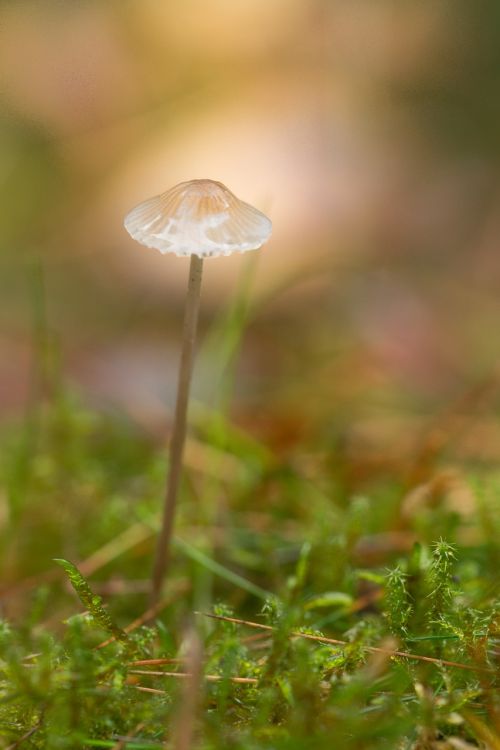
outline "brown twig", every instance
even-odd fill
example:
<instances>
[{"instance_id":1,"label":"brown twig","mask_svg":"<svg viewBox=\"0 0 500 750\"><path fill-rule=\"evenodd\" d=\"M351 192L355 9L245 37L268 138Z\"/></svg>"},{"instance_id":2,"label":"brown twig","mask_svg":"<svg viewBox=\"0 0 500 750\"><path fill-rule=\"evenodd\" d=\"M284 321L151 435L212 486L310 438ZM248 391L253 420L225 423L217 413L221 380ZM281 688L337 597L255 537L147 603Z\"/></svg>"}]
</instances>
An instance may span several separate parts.
<instances>
[{"instance_id":1,"label":"brown twig","mask_svg":"<svg viewBox=\"0 0 500 750\"><path fill-rule=\"evenodd\" d=\"M492 670L488 668L464 664L452 661L425 656L397 650L370 646L361 646L362 649L373 653L386 654L393 657L398 657L430 663L436 664L438 666L446 666L475 671L492 673ZM195 614L205 616L210 618L234 623L272 632L276 630L274 627L250 621L218 615L210 613L195 612ZM288 637L298 637L322 643L343 646L347 646L352 645L347 642L322 636L292 631Z\"/></svg>"},{"instance_id":2,"label":"brown twig","mask_svg":"<svg viewBox=\"0 0 500 750\"><path fill-rule=\"evenodd\" d=\"M167 694L167 691L159 689L151 688L139 685L132 685L133 688L139 691L144 692L161 695L163 695Z\"/></svg>"},{"instance_id":3,"label":"brown twig","mask_svg":"<svg viewBox=\"0 0 500 750\"><path fill-rule=\"evenodd\" d=\"M179 581L174 591L171 591L169 595L159 602L149 608L139 617L134 620L134 621L124 628L126 635L152 619L178 596L189 589L189 583L186 581ZM100 649L112 643L117 639L114 635L95 647L96 649Z\"/></svg>"},{"instance_id":4,"label":"brown twig","mask_svg":"<svg viewBox=\"0 0 500 750\"><path fill-rule=\"evenodd\" d=\"M159 658L157 659L153 659L139 660L131 662L129 666L159 666L167 664L178 663L183 663L183 660L179 658Z\"/></svg>"},{"instance_id":5,"label":"brown twig","mask_svg":"<svg viewBox=\"0 0 500 750\"><path fill-rule=\"evenodd\" d=\"M145 724L141 722L135 728L130 736L121 738L113 747L111 750L125 750L127 743L134 740L139 732L144 728Z\"/></svg>"},{"instance_id":6,"label":"brown twig","mask_svg":"<svg viewBox=\"0 0 500 750\"><path fill-rule=\"evenodd\" d=\"M36 725L29 730L17 740L6 748L6 750L16 750L24 741L28 739L37 732L41 725L41 720Z\"/></svg>"},{"instance_id":7,"label":"brown twig","mask_svg":"<svg viewBox=\"0 0 500 750\"><path fill-rule=\"evenodd\" d=\"M187 635L187 646L186 663L189 671L184 676L185 681L182 692L182 699L178 711L172 734L173 738L172 747L176 750L190 750L192 743L196 718L198 711L203 673L203 646L194 628Z\"/></svg>"},{"instance_id":8,"label":"brown twig","mask_svg":"<svg viewBox=\"0 0 500 750\"><path fill-rule=\"evenodd\" d=\"M143 670L129 670L129 674L145 675L169 677L184 679L189 679L193 677L192 673L186 672L173 672L165 671ZM259 682L256 678L238 677L226 677L222 675L203 675L203 679L209 682L214 682L226 680L230 682L244 684L255 684Z\"/></svg>"}]
</instances>

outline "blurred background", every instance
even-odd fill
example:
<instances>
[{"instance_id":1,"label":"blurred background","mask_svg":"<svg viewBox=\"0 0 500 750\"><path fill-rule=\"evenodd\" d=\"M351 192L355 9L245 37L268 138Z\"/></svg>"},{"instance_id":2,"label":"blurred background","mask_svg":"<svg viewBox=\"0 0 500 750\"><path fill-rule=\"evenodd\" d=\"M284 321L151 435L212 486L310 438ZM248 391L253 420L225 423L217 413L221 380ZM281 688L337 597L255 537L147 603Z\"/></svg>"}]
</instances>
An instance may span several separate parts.
<instances>
[{"instance_id":1,"label":"blurred background","mask_svg":"<svg viewBox=\"0 0 500 750\"><path fill-rule=\"evenodd\" d=\"M199 404L215 404L223 382L232 420L277 451L325 452L327 460L356 455L355 485L362 484L366 472L386 471L406 457L440 451L451 440L460 459L494 463L500 456L497 388L500 305L500 6L496 0L217 0L109 0L4 1L0 5L0 80L3 110L0 133L1 244L0 411L5 426L22 417L40 392L46 394L62 382L95 409L114 412L160 440L166 437L173 404L187 262L136 245L122 228L123 216L133 205L184 180L206 177L222 181L240 197L267 213L275 223L272 239L260 252L206 262L195 393ZM235 363L230 389L224 373Z\"/></svg>"}]
</instances>

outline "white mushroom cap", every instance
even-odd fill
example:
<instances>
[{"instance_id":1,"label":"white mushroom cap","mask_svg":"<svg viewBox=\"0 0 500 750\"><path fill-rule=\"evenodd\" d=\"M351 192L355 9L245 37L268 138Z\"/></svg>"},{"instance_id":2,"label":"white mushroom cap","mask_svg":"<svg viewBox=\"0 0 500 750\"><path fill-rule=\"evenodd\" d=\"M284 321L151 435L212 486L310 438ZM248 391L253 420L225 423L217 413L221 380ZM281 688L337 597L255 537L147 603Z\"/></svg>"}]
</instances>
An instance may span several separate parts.
<instances>
[{"instance_id":1,"label":"white mushroom cap","mask_svg":"<svg viewBox=\"0 0 500 750\"><path fill-rule=\"evenodd\" d=\"M181 183L161 194L145 201L134 208L126 216L123 224L131 236L143 245L157 249L162 253L173 253L179 256L196 255L202 257L229 255L234 252L243 252L261 247L270 237L272 226L270 219L250 205L240 200L222 183L206 179L200 179Z\"/></svg>"}]
</instances>

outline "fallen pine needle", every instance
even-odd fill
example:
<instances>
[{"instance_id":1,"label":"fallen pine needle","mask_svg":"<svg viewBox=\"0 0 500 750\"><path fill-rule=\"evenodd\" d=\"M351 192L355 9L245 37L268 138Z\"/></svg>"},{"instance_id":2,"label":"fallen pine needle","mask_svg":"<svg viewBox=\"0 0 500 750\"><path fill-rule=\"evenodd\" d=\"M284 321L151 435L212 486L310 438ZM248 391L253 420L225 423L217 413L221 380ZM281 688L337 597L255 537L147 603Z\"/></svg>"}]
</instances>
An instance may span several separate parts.
<instances>
[{"instance_id":1,"label":"fallen pine needle","mask_svg":"<svg viewBox=\"0 0 500 750\"><path fill-rule=\"evenodd\" d=\"M491 673L494 671L486 667L464 664L452 661L430 657L392 649L370 646L361 646L364 650L375 653L379 653L435 664L439 666L448 666L467 670ZM206 616L210 618L242 625L272 632L276 630L274 627L250 621L209 613L195 612L196 615ZM289 634L289 637L298 637L322 643L343 646L350 646L349 642L316 635L294 631Z\"/></svg>"},{"instance_id":2,"label":"fallen pine needle","mask_svg":"<svg viewBox=\"0 0 500 750\"><path fill-rule=\"evenodd\" d=\"M134 661L129 664L129 666L135 666L133 667L142 666L159 666L169 664L182 663L184 660L180 658L173 657L171 658L163 658L140 660Z\"/></svg>"},{"instance_id":3,"label":"fallen pine needle","mask_svg":"<svg viewBox=\"0 0 500 750\"><path fill-rule=\"evenodd\" d=\"M192 677L192 673L184 672L154 671L152 670L129 670L129 674L160 676L184 679L188 679ZM259 682L256 678L236 677L229 677L227 678L221 675L204 675L203 678L207 681L213 681L211 682L226 680L234 683L247 684L255 684Z\"/></svg>"},{"instance_id":4,"label":"fallen pine needle","mask_svg":"<svg viewBox=\"0 0 500 750\"><path fill-rule=\"evenodd\" d=\"M161 695L166 695L168 691L158 689L150 688L139 685L134 685L130 686L132 687L136 690L149 693Z\"/></svg>"}]
</instances>

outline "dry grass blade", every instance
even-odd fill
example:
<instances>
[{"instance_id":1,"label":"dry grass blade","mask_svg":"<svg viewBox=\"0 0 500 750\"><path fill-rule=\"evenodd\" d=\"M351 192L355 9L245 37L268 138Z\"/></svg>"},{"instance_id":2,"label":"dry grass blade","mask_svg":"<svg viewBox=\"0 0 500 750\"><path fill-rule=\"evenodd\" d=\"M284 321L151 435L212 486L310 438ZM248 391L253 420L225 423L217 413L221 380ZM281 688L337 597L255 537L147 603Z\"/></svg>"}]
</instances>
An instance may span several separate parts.
<instances>
[{"instance_id":1,"label":"dry grass blade","mask_svg":"<svg viewBox=\"0 0 500 750\"><path fill-rule=\"evenodd\" d=\"M241 642L247 645L261 642L268 638L268 636L264 633L256 633L258 634L251 635L241 639Z\"/></svg>"},{"instance_id":2,"label":"dry grass blade","mask_svg":"<svg viewBox=\"0 0 500 750\"><path fill-rule=\"evenodd\" d=\"M488 750L500 750L500 738L496 732L485 724L478 716L467 710L462 710L461 714L472 729L475 736L482 742L483 742Z\"/></svg>"},{"instance_id":3,"label":"dry grass blade","mask_svg":"<svg viewBox=\"0 0 500 750\"><path fill-rule=\"evenodd\" d=\"M193 677L192 673L184 672L156 671L152 670L129 670L129 674L158 676L169 677L184 679L189 679ZM227 677L220 675L202 675L204 680L213 682L227 680L230 682L241 684L257 684L258 682L257 678L235 677Z\"/></svg>"},{"instance_id":4,"label":"dry grass blade","mask_svg":"<svg viewBox=\"0 0 500 750\"><path fill-rule=\"evenodd\" d=\"M139 545L154 536L154 530L148 525L141 522L137 522L127 528L121 533L93 553L78 565L80 572L86 577L91 575L101 568L127 551Z\"/></svg>"},{"instance_id":5,"label":"dry grass blade","mask_svg":"<svg viewBox=\"0 0 500 750\"><path fill-rule=\"evenodd\" d=\"M15 750L23 744L23 743L37 732L41 725L40 721L38 724L37 724L29 730L17 740L13 743L6 747L6 750Z\"/></svg>"},{"instance_id":6,"label":"dry grass blade","mask_svg":"<svg viewBox=\"0 0 500 750\"><path fill-rule=\"evenodd\" d=\"M354 613L358 612L373 604L383 598L384 593L382 589L376 589L357 599L353 602L349 608L349 612Z\"/></svg>"},{"instance_id":7,"label":"dry grass blade","mask_svg":"<svg viewBox=\"0 0 500 750\"><path fill-rule=\"evenodd\" d=\"M134 685L130 687L132 687L136 690L153 694L162 695L166 695L167 691L159 689L151 688L140 685Z\"/></svg>"},{"instance_id":8,"label":"dry grass blade","mask_svg":"<svg viewBox=\"0 0 500 750\"><path fill-rule=\"evenodd\" d=\"M142 615L134 620L134 621L124 628L124 632L127 634L140 627L151 620L161 611L172 602L175 598L189 590L189 583L186 581L179 581L173 590L163 599L147 609ZM100 649L114 642L117 639L113 636L104 641L96 646L96 649Z\"/></svg>"},{"instance_id":9,"label":"dry grass blade","mask_svg":"<svg viewBox=\"0 0 500 750\"><path fill-rule=\"evenodd\" d=\"M173 738L172 747L176 750L190 750L193 739L195 722L198 708L202 678L202 670L203 650L201 642L195 630L191 629L187 637L187 648L186 663L188 667L187 675L182 692L182 700L173 731Z\"/></svg>"},{"instance_id":10,"label":"dry grass blade","mask_svg":"<svg viewBox=\"0 0 500 750\"><path fill-rule=\"evenodd\" d=\"M125 738L120 739L113 747L111 750L125 750L128 742L134 740L139 732L144 728L145 724L141 721L135 728L130 736Z\"/></svg>"},{"instance_id":11,"label":"dry grass blade","mask_svg":"<svg viewBox=\"0 0 500 750\"><path fill-rule=\"evenodd\" d=\"M181 663L185 660L178 658L159 658L157 659L153 659L139 660L131 662L128 666L159 666L167 664L172 664Z\"/></svg>"},{"instance_id":12,"label":"dry grass blade","mask_svg":"<svg viewBox=\"0 0 500 750\"><path fill-rule=\"evenodd\" d=\"M397 650L380 647L366 646L361 646L365 650L374 653L386 654L393 657L395 656L435 664L438 666L447 666L467 670L490 673L494 671L488 668L472 665L464 664L452 661L425 656ZM228 617L209 613L195 612L195 614L205 616L210 618L234 623L273 632L276 629L270 626L241 619ZM349 646L349 643L344 641L321 636L294 631L289 634L289 637L297 637L322 643L343 646Z\"/></svg>"},{"instance_id":13,"label":"dry grass blade","mask_svg":"<svg viewBox=\"0 0 500 750\"><path fill-rule=\"evenodd\" d=\"M86 559L76 564L83 576L88 577L120 555L154 536L155 531L141 522L133 524L93 553ZM5 584L0 590L0 597L14 596L40 585L54 582L62 578L63 574L59 568L55 567L33 575L16 582Z\"/></svg>"}]
</instances>

